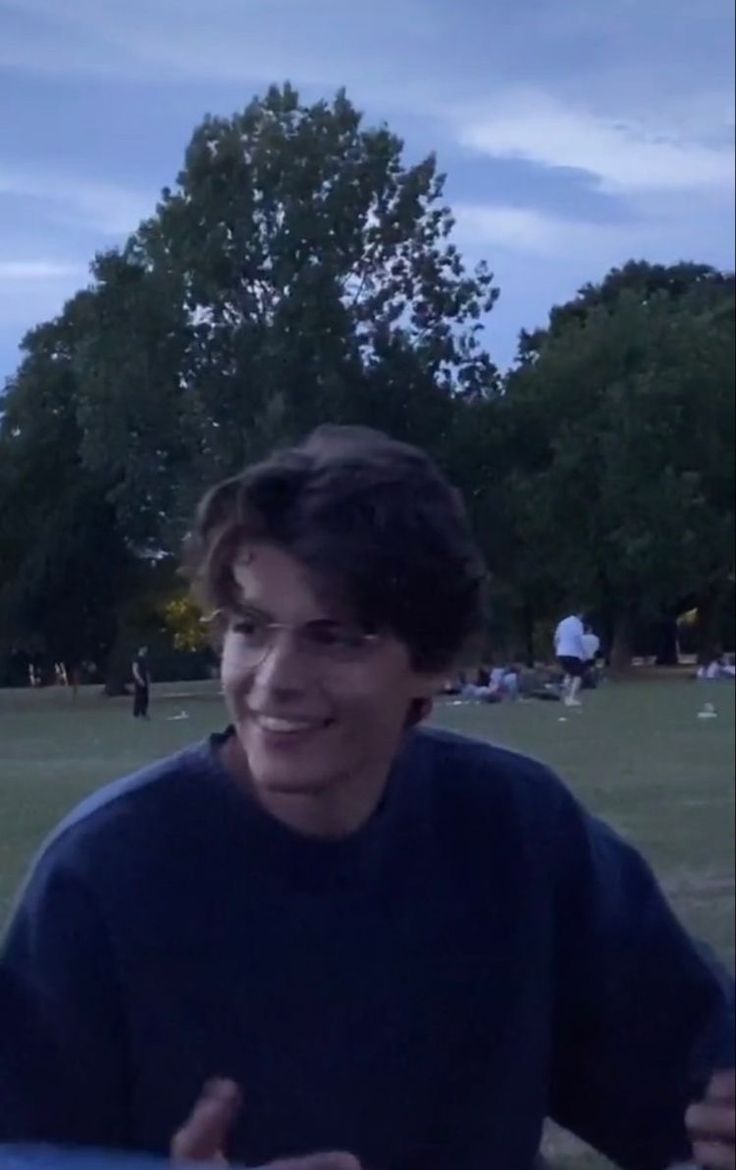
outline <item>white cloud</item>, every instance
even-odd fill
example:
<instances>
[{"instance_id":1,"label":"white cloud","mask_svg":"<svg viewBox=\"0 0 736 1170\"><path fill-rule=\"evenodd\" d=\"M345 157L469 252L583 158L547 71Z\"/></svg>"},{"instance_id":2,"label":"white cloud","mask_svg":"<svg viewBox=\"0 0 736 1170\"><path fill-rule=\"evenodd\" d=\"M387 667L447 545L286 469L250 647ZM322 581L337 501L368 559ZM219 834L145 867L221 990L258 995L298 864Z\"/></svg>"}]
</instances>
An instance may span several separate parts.
<instances>
[{"instance_id":1,"label":"white cloud","mask_svg":"<svg viewBox=\"0 0 736 1170\"><path fill-rule=\"evenodd\" d=\"M0 260L0 281L42 281L64 279L71 277L81 277L85 271L84 267L78 264L45 259L22 259L20 260Z\"/></svg>"},{"instance_id":2,"label":"white cloud","mask_svg":"<svg viewBox=\"0 0 736 1170\"><path fill-rule=\"evenodd\" d=\"M133 231L142 219L153 212L157 194L134 191L117 185L50 173L21 173L0 170L0 194L23 199L32 198L42 202L51 218L74 223L103 234L117 236Z\"/></svg>"},{"instance_id":3,"label":"white cloud","mask_svg":"<svg viewBox=\"0 0 736 1170\"><path fill-rule=\"evenodd\" d=\"M687 135L679 126L655 126L603 115L567 105L548 95L526 92L506 95L491 111L466 114L458 119L457 135L462 145L497 159L520 159L552 168L573 168L589 174L604 192L633 193L706 189L732 189L734 180L733 146L727 141L713 143L715 134L727 139L728 121L713 127L710 143Z\"/></svg>"},{"instance_id":4,"label":"white cloud","mask_svg":"<svg viewBox=\"0 0 736 1170\"><path fill-rule=\"evenodd\" d=\"M552 272L562 273L574 271L598 277L609 267L621 264L632 258L645 258L653 262L673 263L688 257L719 267L733 268L733 212L724 199L705 201L696 217L692 216L692 199L685 192L632 201L631 216L626 221L604 222L566 216L555 212L506 204L460 202L455 208L456 225L455 236L466 257L490 259L504 291L505 284L530 261Z\"/></svg>"},{"instance_id":5,"label":"white cloud","mask_svg":"<svg viewBox=\"0 0 736 1170\"><path fill-rule=\"evenodd\" d=\"M610 225L568 219L528 207L511 207L498 204L462 203L454 209L456 224L455 233L460 243L484 248L490 246L551 258L560 257L589 250L593 244L596 250L605 244L617 244L624 235L621 229Z\"/></svg>"}]
</instances>

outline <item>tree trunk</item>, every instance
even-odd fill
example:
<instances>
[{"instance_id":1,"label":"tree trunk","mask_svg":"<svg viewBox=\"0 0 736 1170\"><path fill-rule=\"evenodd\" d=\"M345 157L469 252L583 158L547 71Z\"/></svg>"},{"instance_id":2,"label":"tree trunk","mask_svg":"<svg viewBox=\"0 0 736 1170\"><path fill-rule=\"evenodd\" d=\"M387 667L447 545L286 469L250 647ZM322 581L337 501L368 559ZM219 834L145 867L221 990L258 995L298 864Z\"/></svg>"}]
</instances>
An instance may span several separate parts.
<instances>
[{"instance_id":1,"label":"tree trunk","mask_svg":"<svg viewBox=\"0 0 736 1170\"><path fill-rule=\"evenodd\" d=\"M132 655L130 639L126 632L119 629L109 655L105 671L104 692L107 697L119 697L128 693L128 685L131 679L131 663Z\"/></svg>"},{"instance_id":2,"label":"tree trunk","mask_svg":"<svg viewBox=\"0 0 736 1170\"><path fill-rule=\"evenodd\" d=\"M720 645L720 623L722 615L722 605L725 594L725 586L713 586L697 598L697 660L700 665L706 665L717 658L722 649Z\"/></svg>"},{"instance_id":3,"label":"tree trunk","mask_svg":"<svg viewBox=\"0 0 736 1170\"><path fill-rule=\"evenodd\" d=\"M606 663L610 665L612 657L617 620L617 610L613 591L610 586L607 575L602 567L598 568L598 583L602 602L599 613L601 628L598 632L602 637L603 646L602 647Z\"/></svg>"},{"instance_id":4,"label":"tree trunk","mask_svg":"<svg viewBox=\"0 0 736 1170\"><path fill-rule=\"evenodd\" d=\"M679 662L679 653L677 624L675 618L666 618L659 623L657 631L657 645L656 666L677 666Z\"/></svg>"},{"instance_id":5,"label":"tree trunk","mask_svg":"<svg viewBox=\"0 0 736 1170\"><path fill-rule=\"evenodd\" d=\"M523 614L524 638L526 658L526 664L529 668L533 668L535 661L534 628L535 624L533 611L531 603L524 603Z\"/></svg>"},{"instance_id":6,"label":"tree trunk","mask_svg":"<svg viewBox=\"0 0 736 1170\"><path fill-rule=\"evenodd\" d=\"M633 620L630 613L622 613L615 624L613 638L610 651L610 667L615 672L626 672L631 668L632 652Z\"/></svg>"}]
</instances>

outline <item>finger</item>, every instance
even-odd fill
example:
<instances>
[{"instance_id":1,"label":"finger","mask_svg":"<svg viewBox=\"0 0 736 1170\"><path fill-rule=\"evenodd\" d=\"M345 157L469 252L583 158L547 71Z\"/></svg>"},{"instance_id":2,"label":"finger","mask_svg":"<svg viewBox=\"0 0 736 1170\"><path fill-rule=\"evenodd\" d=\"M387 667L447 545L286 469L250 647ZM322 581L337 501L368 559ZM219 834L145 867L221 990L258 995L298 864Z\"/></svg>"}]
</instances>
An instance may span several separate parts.
<instances>
[{"instance_id":1,"label":"finger","mask_svg":"<svg viewBox=\"0 0 736 1170\"><path fill-rule=\"evenodd\" d=\"M686 1124L689 1131L699 1137L720 1139L733 1141L736 1137L736 1111L730 1103L711 1103L707 1101L690 1106L686 1114Z\"/></svg>"},{"instance_id":2,"label":"finger","mask_svg":"<svg viewBox=\"0 0 736 1170\"><path fill-rule=\"evenodd\" d=\"M208 1082L188 1119L172 1140L171 1155L175 1160L188 1161L212 1161L222 1156L228 1135L240 1107L241 1097L237 1085L232 1081L220 1079Z\"/></svg>"},{"instance_id":3,"label":"finger","mask_svg":"<svg viewBox=\"0 0 736 1170\"><path fill-rule=\"evenodd\" d=\"M706 1094L707 1100L730 1102L736 1101L736 1070L731 1069L717 1071L709 1083Z\"/></svg>"},{"instance_id":4,"label":"finger","mask_svg":"<svg viewBox=\"0 0 736 1170\"><path fill-rule=\"evenodd\" d=\"M736 1153L733 1145L715 1142L696 1142L693 1146L693 1153L695 1162L705 1170L735 1170L736 1164Z\"/></svg>"}]
</instances>

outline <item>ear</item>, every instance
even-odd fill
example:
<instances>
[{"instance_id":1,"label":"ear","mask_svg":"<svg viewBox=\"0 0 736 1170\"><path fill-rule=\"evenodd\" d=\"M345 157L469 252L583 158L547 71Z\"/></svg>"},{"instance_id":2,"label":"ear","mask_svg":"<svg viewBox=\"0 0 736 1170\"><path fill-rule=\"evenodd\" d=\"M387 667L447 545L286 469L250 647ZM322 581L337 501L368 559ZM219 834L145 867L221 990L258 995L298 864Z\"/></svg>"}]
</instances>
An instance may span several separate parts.
<instances>
[{"instance_id":1,"label":"ear","mask_svg":"<svg viewBox=\"0 0 736 1170\"><path fill-rule=\"evenodd\" d=\"M411 701L407 715L406 724L407 728L415 726L429 717L432 711L435 697L440 690L444 679L444 675L426 674L417 674L414 687L415 696Z\"/></svg>"},{"instance_id":2,"label":"ear","mask_svg":"<svg viewBox=\"0 0 736 1170\"><path fill-rule=\"evenodd\" d=\"M431 713L434 704L430 698L416 698L410 703L405 722L405 729L410 729L426 719Z\"/></svg>"}]
</instances>

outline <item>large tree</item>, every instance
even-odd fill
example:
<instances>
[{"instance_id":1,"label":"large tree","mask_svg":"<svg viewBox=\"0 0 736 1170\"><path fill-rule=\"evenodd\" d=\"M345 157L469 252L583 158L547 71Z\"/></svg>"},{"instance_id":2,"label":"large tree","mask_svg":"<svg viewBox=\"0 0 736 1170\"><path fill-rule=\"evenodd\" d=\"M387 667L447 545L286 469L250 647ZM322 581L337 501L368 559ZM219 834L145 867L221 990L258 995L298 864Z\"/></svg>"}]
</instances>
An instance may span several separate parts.
<instances>
[{"instance_id":1,"label":"large tree","mask_svg":"<svg viewBox=\"0 0 736 1170\"><path fill-rule=\"evenodd\" d=\"M114 510L106 495L110 481L87 471L80 456L82 435L77 417L77 387L73 357L76 338L76 318L86 294L82 294L59 320L37 328L24 340L25 358L5 394L0 440L0 658L15 653L36 654L74 666L86 658L103 663L114 640L120 598L131 588L134 560L116 522Z\"/></svg>"},{"instance_id":2,"label":"large tree","mask_svg":"<svg viewBox=\"0 0 736 1170\"><path fill-rule=\"evenodd\" d=\"M522 461L514 502L524 543L534 549L533 567L520 558L522 583L527 572L557 584L561 596L601 612L623 658L634 622L676 613L684 601L700 605L705 643L713 640L711 617L733 580L734 488L734 337L732 276L694 265L669 270L637 264L611 274L597 289L589 285L572 304L552 311L549 331L522 335L519 367L509 380L508 397L516 425L516 448Z\"/></svg>"},{"instance_id":3,"label":"large tree","mask_svg":"<svg viewBox=\"0 0 736 1170\"><path fill-rule=\"evenodd\" d=\"M497 386L497 372L479 342L482 320L497 296L485 265L469 275L450 237L453 219L442 200L443 180L432 157L408 166L401 141L385 127L369 128L342 92L331 102L303 105L292 87L274 88L232 118L207 118L195 132L175 187L164 191L158 207L120 253L98 259L97 329L82 358L86 457L119 467L115 501L129 525L135 517L148 538L169 546L185 525L201 486L233 471L274 444L297 436L321 421L370 423L437 449L457 401L488 396Z\"/></svg>"}]
</instances>

